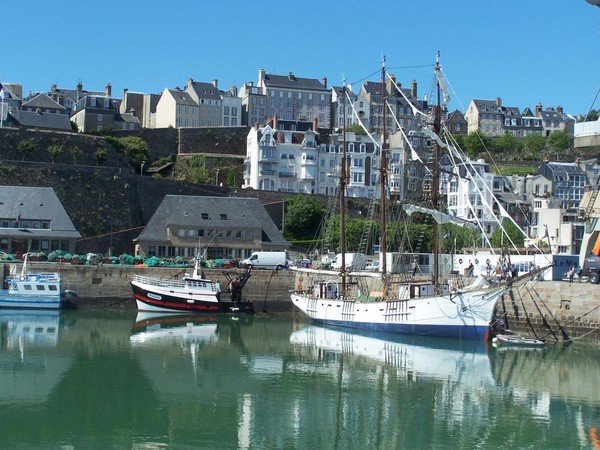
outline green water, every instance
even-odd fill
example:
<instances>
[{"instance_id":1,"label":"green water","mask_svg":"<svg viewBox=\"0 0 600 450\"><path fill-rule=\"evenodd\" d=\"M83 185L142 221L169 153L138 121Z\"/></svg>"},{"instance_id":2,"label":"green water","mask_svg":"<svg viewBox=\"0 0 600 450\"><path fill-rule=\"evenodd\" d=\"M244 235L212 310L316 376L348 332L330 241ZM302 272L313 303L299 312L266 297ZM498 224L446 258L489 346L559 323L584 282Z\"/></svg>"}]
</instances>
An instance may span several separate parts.
<instances>
[{"instance_id":1,"label":"green water","mask_svg":"<svg viewBox=\"0 0 600 450\"><path fill-rule=\"evenodd\" d=\"M346 331L319 327L287 317L170 316L138 319L135 312L107 312L71 311L45 313L0 311L0 447L14 449L164 449L269 449L532 448L593 448L600 423L600 351L595 344L549 345L543 350L520 350L489 347L471 342L404 338L386 335L365 336Z\"/></svg>"}]
</instances>

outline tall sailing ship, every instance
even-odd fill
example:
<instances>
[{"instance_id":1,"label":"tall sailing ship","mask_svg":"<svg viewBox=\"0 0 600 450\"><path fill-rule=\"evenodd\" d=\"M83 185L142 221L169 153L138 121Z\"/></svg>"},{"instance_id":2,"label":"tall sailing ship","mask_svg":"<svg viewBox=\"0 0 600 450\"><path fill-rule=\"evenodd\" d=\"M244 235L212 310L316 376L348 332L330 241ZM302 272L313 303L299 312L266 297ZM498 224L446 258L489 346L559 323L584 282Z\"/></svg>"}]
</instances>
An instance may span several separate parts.
<instances>
[{"instance_id":1,"label":"tall sailing ship","mask_svg":"<svg viewBox=\"0 0 600 450\"><path fill-rule=\"evenodd\" d=\"M340 270L326 270L303 268L296 269L297 288L291 292L292 303L303 313L318 323L376 331L467 339L487 339L496 303L506 292L512 280L483 275L467 279L469 283L455 273L451 276L440 273L440 225L451 222L461 225L469 224L441 211L438 199L440 188L440 163L442 148L449 152L456 152L455 156L463 162L467 160L451 142L443 139L441 115L441 91L446 87L438 57L435 66L437 104L422 125L422 132L431 138L434 147L432 164L429 169L431 178L431 209L406 203L401 205L404 213L400 221L415 213L430 215L433 221L433 267L431 278L415 277L415 273L391 273L387 256L386 202L390 203L387 188L387 150L385 128L381 135L379 176L381 215L379 272L370 273L354 269L346 269L345 218L345 194L347 179L346 132L344 128L344 139L339 181L340 209ZM383 124L387 123L385 113L387 109L384 86L386 78L385 63L382 72ZM477 226L476 217L470 225ZM348 96L344 93L344 103Z\"/></svg>"}]
</instances>

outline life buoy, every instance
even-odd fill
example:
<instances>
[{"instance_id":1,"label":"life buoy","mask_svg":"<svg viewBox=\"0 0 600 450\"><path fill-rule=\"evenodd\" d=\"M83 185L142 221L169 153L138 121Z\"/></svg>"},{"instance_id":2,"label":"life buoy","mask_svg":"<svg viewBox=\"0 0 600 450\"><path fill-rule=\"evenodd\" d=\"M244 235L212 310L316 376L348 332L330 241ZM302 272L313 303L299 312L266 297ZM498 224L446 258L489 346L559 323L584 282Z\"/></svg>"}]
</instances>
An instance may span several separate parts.
<instances>
[{"instance_id":1,"label":"life buoy","mask_svg":"<svg viewBox=\"0 0 600 450\"><path fill-rule=\"evenodd\" d=\"M459 258L459 262L458 260L459 264L460 264L464 263L463 262L462 258Z\"/></svg>"}]
</instances>

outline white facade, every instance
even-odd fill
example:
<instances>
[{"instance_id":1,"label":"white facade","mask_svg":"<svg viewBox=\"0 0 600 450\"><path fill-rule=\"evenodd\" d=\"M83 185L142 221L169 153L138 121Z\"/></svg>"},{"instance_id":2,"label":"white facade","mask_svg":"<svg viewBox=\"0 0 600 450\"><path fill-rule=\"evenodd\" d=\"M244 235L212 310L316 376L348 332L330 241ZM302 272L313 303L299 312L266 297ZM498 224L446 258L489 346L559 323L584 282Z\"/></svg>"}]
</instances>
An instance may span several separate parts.
<instances>
[{"instance_id":1,"label":"white facade","mask_svg":"<svg viewBox=\"0 0 600 450\"><path fill-rule=\"evenodd\" d=\"M259 190L276 190L312 194L333 195L336 191L339 181L341 163L344 146L332 137L332 144L316 144L316 133L310 130L303 133L277 130L268 125L262 128L255 126L250 129L247 140L247 151L244 174L244 188L251 188ZM373 147L357 140L353 133L347 133L347 155L349 170L347 177L347 195L351 197L365 197L372 198L379 195L379 156L373 154Z\"/></svg>"},{"instance_id":2,"label":"white facade","mask_svg":"<svg viewBox=\"0 0 600 450\"><path fill-rule=\"evenodd\" d=\"M155 128L182 127L195 127L199 126L199 109L197 103L191 98L189 94L184 91L173 90L165 89L162 94L157 106L153 122Z\"/></svg>"},{"instance_id":3,"label":"white facade","mask_svg":"<svg viewBox=\"0 0 600 450\"><path fill-rule=\"evenodd\" d=\"M493 190L494 174L489 172L488 165L482 159L475 162L468 161L465 166L459 166L454 169L456 176L452 176L447 184L448 209L450 214L465 220L472 220L476 218L483 222L486 233L490 233L493 229L497 222L493 212L494 203Z\"/></svg>"},{"instance_id":4,"label":"white facade","mask_svg":"<svg viewBox=\"0 0 600 450\"><path fill-rule=\"evenodd\" d=\"M529 234L530 238L529 243L539 245L549 245L552 254L575 254L575 247L574 222L564 222L563 218L566 211L560 207L561 201L553 197L536 197L533 201L532 223Z\"/></svg>"}]
</instances>

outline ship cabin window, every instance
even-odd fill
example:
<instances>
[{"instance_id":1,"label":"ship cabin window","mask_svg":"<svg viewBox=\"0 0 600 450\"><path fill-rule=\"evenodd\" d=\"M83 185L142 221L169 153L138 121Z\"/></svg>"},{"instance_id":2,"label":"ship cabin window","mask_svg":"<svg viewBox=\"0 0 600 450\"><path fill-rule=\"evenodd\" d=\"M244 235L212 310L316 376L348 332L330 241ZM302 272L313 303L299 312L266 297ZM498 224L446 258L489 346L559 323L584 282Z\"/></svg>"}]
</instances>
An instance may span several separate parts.
<instances>
[{"instance_id":1,"label":"ship cabin window","mask_svg":"<svg viewBox=\"0 0 600 450\"><path fill-rule=\"evenodd\" d=\"M48 288L48 290L53 291L57 291L57 286L55 285L49 285Z\"/></svg>"},{"instance_id":2,"label":"ship cabin window","mask_svg":"<svg viewBox=\"0 0 600 450\"><path fill-rule=\"evenodd\" d=\"M24 290L29 291L33 290L32 289L32 286L28 284L27 284L23 286L24 288Z\"/></svg>"},{"instance_id":3,"label":"ship cabin window","mask_svg":"<svg viewBox=\"0 0 600 450\"><path fill-rule=\"evenodd\" d=\"M43 285L36 285L36 289L39 291L41 291L45 290L45 286Z\"/></svg>"}]
</instances>

